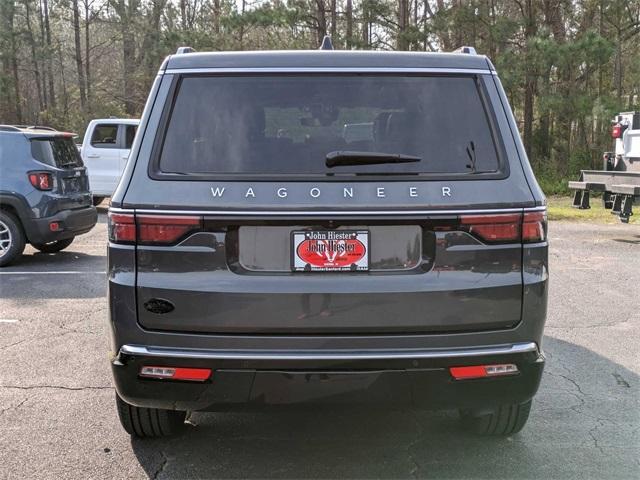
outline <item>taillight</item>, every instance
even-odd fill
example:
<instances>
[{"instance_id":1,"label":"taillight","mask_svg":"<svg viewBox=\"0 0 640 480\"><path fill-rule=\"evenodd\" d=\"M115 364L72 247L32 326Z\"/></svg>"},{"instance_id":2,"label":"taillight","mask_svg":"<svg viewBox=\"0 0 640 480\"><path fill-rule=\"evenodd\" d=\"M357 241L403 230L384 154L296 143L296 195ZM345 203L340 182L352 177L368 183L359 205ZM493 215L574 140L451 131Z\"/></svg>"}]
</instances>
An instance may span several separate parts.
<instances>
[{"instance_id":1,"label":"taillight","mask_svg":"<svg viewBox=\"0 0 640 480\"><path fill-rule=\"evenodd\" d=\"M125 213L109 212L109 240L115 243L135 243L160 245L174 243L189 232L200 230L202 225L202 216L176 216L154 215L135 215L131 213Z\"/></svg>"},{"instance_id":2,"label":"taillight","mask_svg":"<svg viewBox=\"0 0 640 480\"><path fill-rule=\"evenodd\" d=\"M160 244L173 243L187 233L194 230L200 229L202 222L201 216L171 216L149 215L139 215L135 218L138 225L138 241L141 243L149 243Z\"/></svg>"},{"instance_id":3,"label":"taillight","mask_svg":"<svg viewBox=\"0 0 640 480\"><path fill-rule=\"evenodd\" d=\"M28 174L29 181L36 189L44 191L48 190L52 190L53 184L52 175L48 172L33 172Z\"/></svg>"},{"instance_id":4,"label":"taillight","mask_svg":"<svg viewBox=\"0 0 640 480\"><path fill-rule=\"evenodd\" d=\"M626 127L622 125L619 123L612 125L611 134L612 138L616 139L621 138L624 131Z\"/></svg>"},{"instance_id":5,"label":"taillight","mask_svg":"<svg viewBox=\"0 0 640 480\"><path fill-rule=\"evenodd\" d=\"M521 214L501 214L499 215L465 215L460 217L460 221L462 229L488 243L506 243L520 240L520 230Z\"/></svg>"},{"instance_id":6,"label":"taillight","mask_svg":"<svg viewBox=\"0 0 640 480\"><path fill-rule=\"evenodd\" d=\"M109 241L116 243L134 243L136 240L136 227L134 214L109 212L108 217L108 225Z\"/></svg>"},{"instance_id":7,"label":"taillight","mask_svg":"<svg viewBox=\"0 0 640 480\"><path fill-rule=\"evenodd\" d=\"M464 215L460 217L460 229L467 232L486 243L493 244L519 242L521 241L527 243L540 242L546 240L547 222L546 212L527 212L523 214L470 215Z\"/></svg>"},{"instance_id":8,"label":"taillight","mask_svg":"<svg viewBox=\"0 0 640 480\"><path fill-rule=\"evenodd\" d=\"M523 217L522 232L522 241L526 243L532 243L545 241L547 233L547 216L546 212L526 212Z\"/></svg>"}]
</instances>

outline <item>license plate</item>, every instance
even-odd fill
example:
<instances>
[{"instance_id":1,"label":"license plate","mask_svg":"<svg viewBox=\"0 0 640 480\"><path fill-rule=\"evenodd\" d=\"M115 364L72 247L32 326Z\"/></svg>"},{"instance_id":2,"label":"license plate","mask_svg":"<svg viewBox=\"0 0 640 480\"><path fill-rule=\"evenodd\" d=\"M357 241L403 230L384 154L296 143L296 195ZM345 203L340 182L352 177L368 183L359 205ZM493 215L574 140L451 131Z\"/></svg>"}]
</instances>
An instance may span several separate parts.
<instances>
[{"instance_id":1,"label":"license plate","mask_svg":"<svg viewBox=\"0 0 640 480\"><path fill-rule=\"evenodd\" d=\"M313 231L293 231L291 236L292 246L292 270L309 272L318 271L367 271L369 267L369 230L315 230Z\"/></svg>"}]
</instances>

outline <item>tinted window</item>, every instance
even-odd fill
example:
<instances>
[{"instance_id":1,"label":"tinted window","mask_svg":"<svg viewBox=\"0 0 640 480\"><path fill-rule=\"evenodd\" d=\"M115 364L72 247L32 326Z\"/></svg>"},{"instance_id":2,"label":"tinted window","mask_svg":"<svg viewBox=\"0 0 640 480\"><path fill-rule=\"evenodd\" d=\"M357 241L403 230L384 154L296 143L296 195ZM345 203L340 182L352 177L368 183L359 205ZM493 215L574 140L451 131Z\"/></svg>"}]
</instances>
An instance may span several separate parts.
<instances>
[{"instance_id":1,"label":"tinted window","mask_svg":"<svg viewBox=\"0 0 640 480\"><path fill-rule=\"evenodd\" d=\"M60 168L72 168L79 167L83 165L79 152L72 138L62 138L58 137L43 139L35 138L31 140L31 150L33 158L43 163Z\"/></svg>"},{"instance_id":2,"label":"tinted window","mask_svg":"<svg viewBox=\"0 0 640 480\"><path fill-rule=\"evenodd\" d=\"M117 137L118 125L110 125L104 124L102 125L96 125L92 135L91 141L91 145L98 148L117 148L116 143Z\"/></svg>"},{"instance_id":3,"label":"tinted window","mask_svg":"<svg viewBox=\"0 0 640 480\"><path fill-rule=\"evenodd\" d=\"M124 125L125 129L125 149L131 149L132 144L137 130L137 126L135 125Z\"/></svg>"},{"instance_id":4,"label":"tinted window","mask_svg":"<svg viewBox=\"0 0 640 480\"><path fill-rule=\"evenodd\" d=\"M364 173L462 173L496 171L498 167L497 155L488 120L475 77L350 75L334 76L297 76L186 77L181 81L169 121L160 159L160 170L164 172L187 173L319 174ZM325 158L330 151L379 152L417 156L423 159L415 163L326 167Z\"/></svg>"}]
</instances>

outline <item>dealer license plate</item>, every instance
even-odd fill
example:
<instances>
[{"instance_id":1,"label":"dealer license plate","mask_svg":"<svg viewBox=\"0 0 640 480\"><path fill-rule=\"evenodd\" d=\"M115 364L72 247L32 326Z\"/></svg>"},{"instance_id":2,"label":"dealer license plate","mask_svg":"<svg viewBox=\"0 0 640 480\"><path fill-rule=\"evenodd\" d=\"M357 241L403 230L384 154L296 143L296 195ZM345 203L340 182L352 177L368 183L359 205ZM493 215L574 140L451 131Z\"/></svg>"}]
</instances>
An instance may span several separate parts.
<instances>
[{"instance_id":1,"label":"dealer license plate","mask_svg":"<svg viewBox=\"0 0 640 480\"><path fill-rule=\"evenodd\" d=\"M292 270L309 272L318 271L367 271L369 267L369 230L315 230L313 231L293 231L291 236L292 242Z\"/></svg>"}]
</instances>

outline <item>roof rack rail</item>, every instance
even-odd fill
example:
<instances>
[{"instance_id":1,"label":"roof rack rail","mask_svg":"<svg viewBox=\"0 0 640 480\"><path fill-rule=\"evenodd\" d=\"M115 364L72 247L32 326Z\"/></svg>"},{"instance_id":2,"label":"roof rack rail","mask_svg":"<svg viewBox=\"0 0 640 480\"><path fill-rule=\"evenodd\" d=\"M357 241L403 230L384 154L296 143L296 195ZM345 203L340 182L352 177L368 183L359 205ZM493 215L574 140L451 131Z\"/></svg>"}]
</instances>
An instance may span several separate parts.
<instances>
[{"instance_id":1,"label":"roof rack rail","mask_svg":"<svg viewBox=\"0 0 640 480\"><path fill-rule=\"evenodd\" d=\"M461 46L453 51L452 53L460 53L464 54L477 55L476 49L474 47L468 46Z\"/></svg>"},{"instance_id":2,"label":"roof rack rail","mask_svg":"<svg viewBox=\"0 0 640 480\"><path fill-rule=\"evenodd\" d=\"M176 54L183 54L190 53L194 53L195 51L192 47L186 46L181 46L183 47L178 47Z\"/></svg>"},{"instance_id":3,"label":"roof rack rail","mask_svg":"<svg viewBox=\"0 0 640 480\"><path fill-rule=\"evenodd\" d=\"M325 35L323 38L321 45L318 50L334 50L334 49L331 38L329 35Z\"/></svg>"},{"instance_id":4,"label":"roof rack rail","mask_svg":"<svg viewBox=\"0 0 640 480\"><path fill-rule=\"evenodd\" d=\"M58 131L52 127L37 125L0 125L0 129L4 131L12 131L33 130L37 130Z\"/></svg>"}]
</instances>

